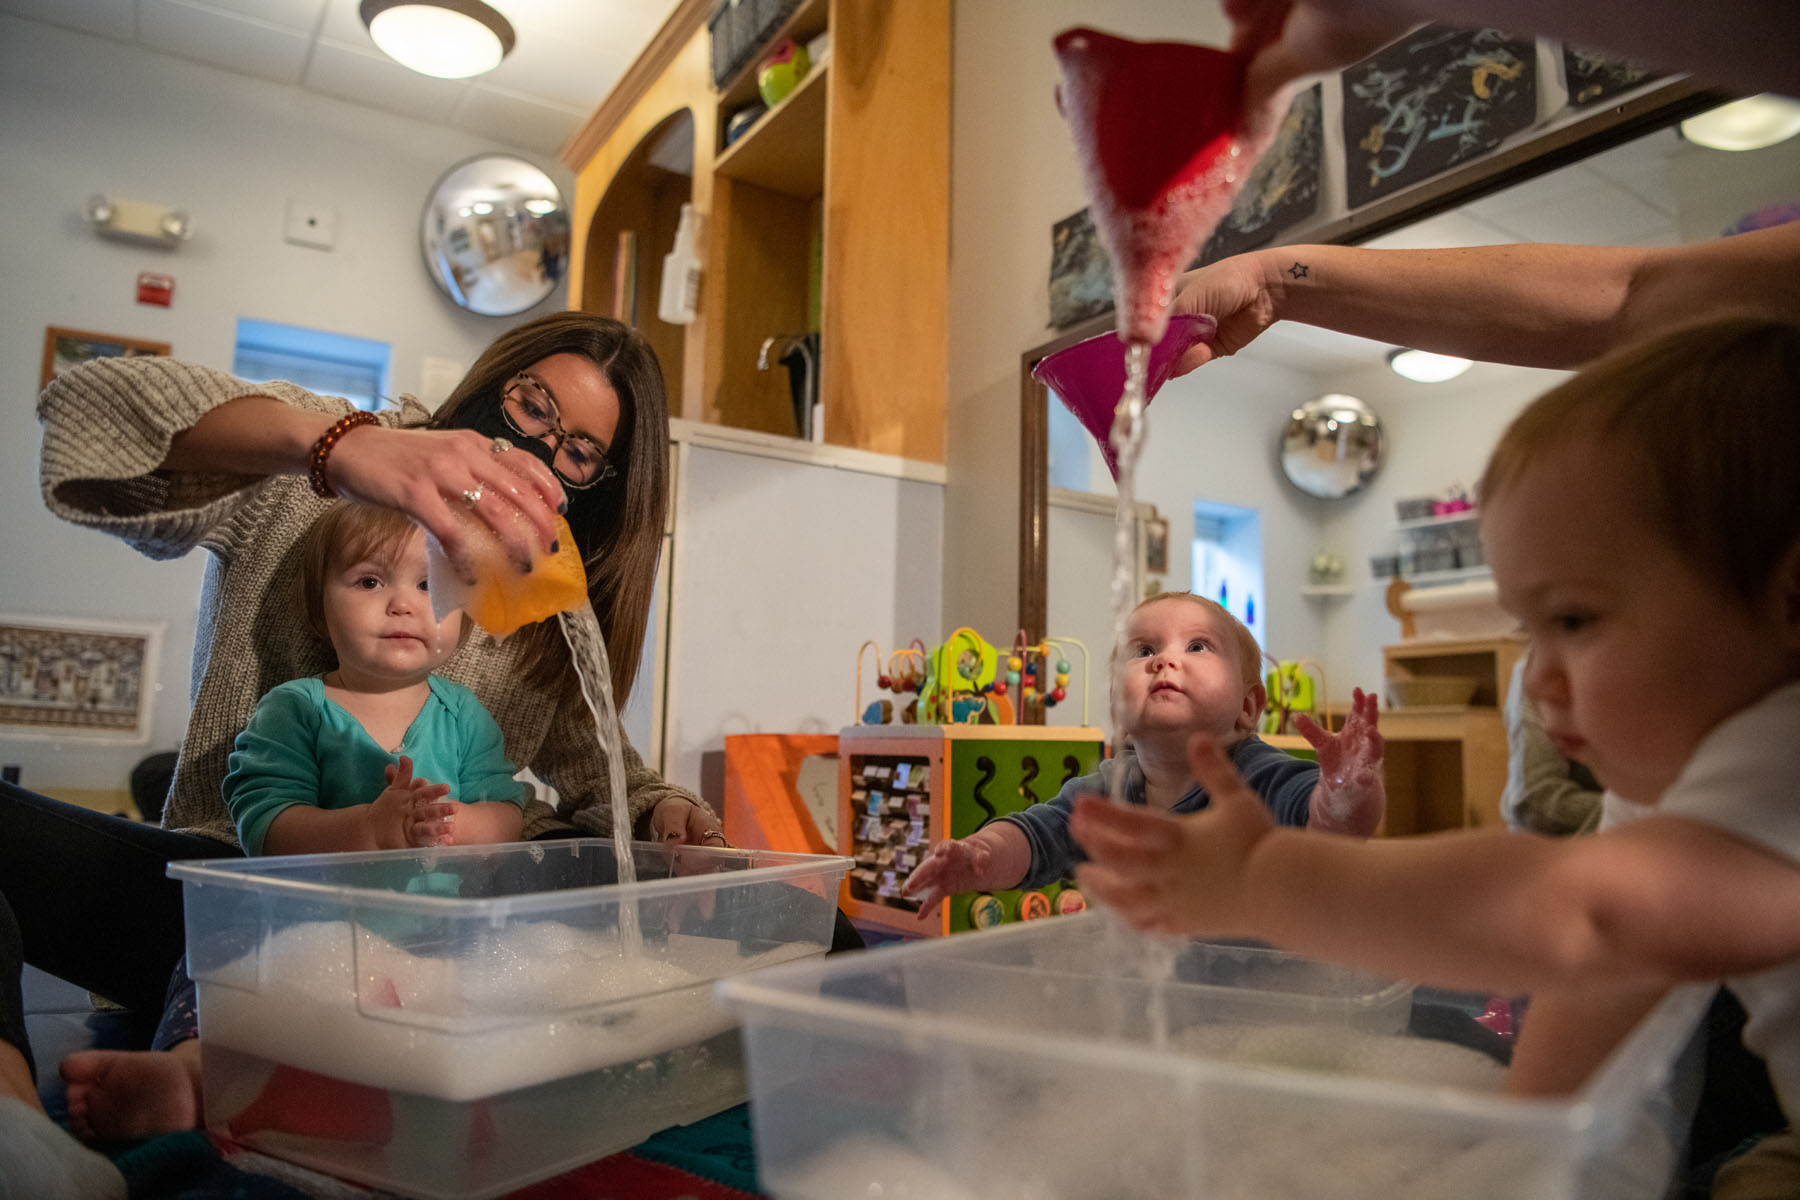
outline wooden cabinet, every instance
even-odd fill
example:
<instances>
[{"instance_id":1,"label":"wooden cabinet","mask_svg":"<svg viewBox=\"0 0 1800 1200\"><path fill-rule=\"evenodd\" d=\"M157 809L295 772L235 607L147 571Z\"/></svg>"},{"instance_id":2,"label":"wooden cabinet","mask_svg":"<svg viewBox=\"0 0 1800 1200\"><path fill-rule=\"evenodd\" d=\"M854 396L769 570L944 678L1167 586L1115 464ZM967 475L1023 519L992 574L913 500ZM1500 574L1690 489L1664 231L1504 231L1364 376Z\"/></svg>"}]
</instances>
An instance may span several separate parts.
<instances>
[{"instance_id":1,"label":"wooden cabinet","mask_svg":"<svg viewBox=\"0 0 1800 1200\"><path fill-rule=\"evenodd\" d=\"M1527 645L1522 637L1413 641L1384 647L1384 673L1388 680L1471 678L1476 682L1468 704L1387 707L1380 714L1380 730L1386 742L1385 780L1389 807L1381 832L1402 835L1468 827L1501 827L1500 802L1507 772L1507 749L1503 710L1514 667Z\"/></svg>"},{"instance_id":2,"label":"wooden cabinet","mask_svg":"<svg viewBox=\"0 0 1800 1200\"><path fill-rule=\"evenodd\" d=\"M679 359L679 394L672 385L672 416L779 434L799 435L787 370L761 348L769 337L819 333L818 374L826 443L943 463L947 372L950 0L803 0L771 38L804 41L828 32L830 51L791 93L726 148L723 135L731 116L756 98L756 57L734 76L713 87L706 16L713 5L683 1L642 57L563 155L577 175L574 242L585 258L571 264L572 306L592 311L615 312L618 246L615 188L632 188L633 153L680 109L690 113L693 142L689 199L706 219L699 316L687 326L662 326L639 284L636 318L666 360ZM642 230L637 239L636 277L659 274L671 227ZM654 219L667 225L666 194Z\"/></svg>"}]
</instances>

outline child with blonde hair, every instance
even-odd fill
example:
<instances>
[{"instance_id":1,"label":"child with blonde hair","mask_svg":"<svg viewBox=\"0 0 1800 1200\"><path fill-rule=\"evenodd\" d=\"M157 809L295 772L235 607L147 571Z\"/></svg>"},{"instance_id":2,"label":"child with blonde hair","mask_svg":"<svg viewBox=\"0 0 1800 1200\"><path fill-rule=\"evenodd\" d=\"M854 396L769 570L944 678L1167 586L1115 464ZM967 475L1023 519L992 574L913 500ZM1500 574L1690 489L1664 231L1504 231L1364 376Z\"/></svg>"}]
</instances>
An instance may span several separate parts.
<instances>
[{"instance_id":1,"label":"child with blonde hair","mask_svg":"<svg viewBox=\"0 0 1800 1200\"><path fill-rule=\"evenodd\" d=\"M1111 795L1116 782L1129 805L1185 814L1208 806L1208 790L1190 773L1186 748L1193 735L1204 732L1224 748L1276 823L1366 835L1379 824L1385 805L1375 699L1357 690L1342 732L1330 735L1302 715L1297 726L1317 751L1318 762L1297 759L1254 735L1266 699L1260 647L1248 629L1219 604L1190 593L1163 593L1141 602L1130 614L1122 641L1113 649L1110 674L1115 743L1125 747L1093 774L1069 781L1052 800L997 819L967 838L942 840L910 875L906 889L928 914L947 895L969 891L1040 887L1066 877L1083 856L1068 830L1075 797L1089 793Z\"/></svg>"},{"instance_id":2,"label":"child with blonde hair","mask_svg":"<svg viewBox=\"0 0 1800 1200\"><path fill-rule=\"evenodd\" d=\"M1082 802L1072 827L1092 861L1077 873L1084 888L1146 930L1247 937L1461 989L1602 997L1601 1004L1559 1005L1552 1046L1532 1037L1536 1004L1520 1040L1542 1090L1575 1088L1649 1006L1678 981L1724 980L1750 1013L1743 1041L1764 1057L1790 1123L1800 1104L1800 591L1800 481L1791 436L1800 414L1800 326L1739 316L1690 327L1601 359L1527 407L1498 442L1481 485L1482 534L1502 602L1533 640L1525 683L1559 752L1590 767L1614 801L1649 807L1648 813L1588 837L1554 839L1475 831L1365 844L1277 829L1213 736L1193 737L1189 761L1214 798L1207 812L1180 817Z\"/></svg>"}]
</instances>

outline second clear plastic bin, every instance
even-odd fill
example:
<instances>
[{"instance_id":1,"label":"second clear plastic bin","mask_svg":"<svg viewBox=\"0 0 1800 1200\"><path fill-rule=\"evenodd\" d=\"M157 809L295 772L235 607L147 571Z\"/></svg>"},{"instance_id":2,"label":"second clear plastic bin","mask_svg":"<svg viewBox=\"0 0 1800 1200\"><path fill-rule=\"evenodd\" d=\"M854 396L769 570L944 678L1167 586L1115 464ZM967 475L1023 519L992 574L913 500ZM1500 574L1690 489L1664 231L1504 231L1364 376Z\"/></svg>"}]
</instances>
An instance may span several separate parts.
<instances>
[{"instance_id":1,"label":"second clear plastic bin","mask_svg":"<svg viewBox=\"0 0 1800 1200\"><path fill-rule=\"evenodd\" d=\"M721 982L719 992L742 1014L761 1179L780 1200L835 1200L847 1196L926 1196L939 1200L1319 1200L1590 1200L1660 1196L1674 1162L1663 1109L1669 1067L1704 1008L1710 989L1680 990L1651 1015L1577 1096L1562 1102L1512 1100L1499 1094L1504 1070L1472 1016L1396 981L1255 946L1162 941L1148 970L1137 939L1091 913L761 972Z\"/></svg>"}]
</instances>

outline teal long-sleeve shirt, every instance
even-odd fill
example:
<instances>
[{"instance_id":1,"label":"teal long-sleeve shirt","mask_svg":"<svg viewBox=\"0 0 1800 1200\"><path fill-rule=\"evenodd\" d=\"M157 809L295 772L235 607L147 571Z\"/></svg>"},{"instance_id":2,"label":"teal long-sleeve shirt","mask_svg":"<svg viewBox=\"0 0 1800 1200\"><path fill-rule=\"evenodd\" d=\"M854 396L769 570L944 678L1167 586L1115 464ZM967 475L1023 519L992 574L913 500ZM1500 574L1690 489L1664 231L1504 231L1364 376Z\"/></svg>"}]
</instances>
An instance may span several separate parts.
<instances>
[{"instance_id":1,"label":"teal long-sleeve shirt","mask_svg":"<svg viewBox=\"0 0 1800 1200\"><path fill-rule=\"evenodd\" d=\"M384 769L404 754L412 759L414 777L451 785L449 799L463 803L502 801L525 807L528 792L504 752L501 730L471 690L436 675L428 677L430 696L393 754L379 745L351 714L326 696L321 676L302 678L278 685L263 696L235 744L223 786L224 799L247 855L261 854L268 828L280 811L297 803L335 810L373 802L385 787Z\"/></svg>"}]
</instances>

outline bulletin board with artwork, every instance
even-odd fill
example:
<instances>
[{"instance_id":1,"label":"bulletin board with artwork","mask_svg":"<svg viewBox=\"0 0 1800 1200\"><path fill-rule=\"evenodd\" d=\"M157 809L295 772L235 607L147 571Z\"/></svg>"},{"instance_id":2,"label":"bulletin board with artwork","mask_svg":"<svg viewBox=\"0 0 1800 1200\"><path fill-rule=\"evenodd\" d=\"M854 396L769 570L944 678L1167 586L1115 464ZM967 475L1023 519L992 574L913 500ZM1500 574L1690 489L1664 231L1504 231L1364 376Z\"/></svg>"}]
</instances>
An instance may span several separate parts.
<instances>
[{"instance_id":1,"label":"bulletin board with artwork","mask_svg":"<svg viewBox=\"0 0 1800 1200\"><path fill-rule=\"evenodd\" d=\"M163 626L49 616L0 614L0 736L37 739L81 739L143 744L149 740L158 655Z\"/></svg>"},{"instance_id":2,"label":"bulletin board with artwork","mask_svg":"<svg viewBox=\"0 0 1800 1200\"><path fill-rule=\"evenodd\" d=\"M92 359L109 357L168 356L171 350L168 343L61 327L47 327L45 337L39 388L45 387L56 377L75 366Z\"/></svg>"},{"instance_id":3,"label":"bulletin board with artwork","mask_svg":"<svg viewBox=\"0 0 1800 1200\"><path fill-rule=\"evenodd\" d=\"M1496 149L1508 137L1531 126L1537 119L1536 42L1491 29L1462 29L1428 24L1342 72L1342 123L1345 152L1347 201L1353 210Z\"/></svg>"}]
</instances>

